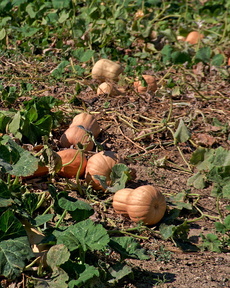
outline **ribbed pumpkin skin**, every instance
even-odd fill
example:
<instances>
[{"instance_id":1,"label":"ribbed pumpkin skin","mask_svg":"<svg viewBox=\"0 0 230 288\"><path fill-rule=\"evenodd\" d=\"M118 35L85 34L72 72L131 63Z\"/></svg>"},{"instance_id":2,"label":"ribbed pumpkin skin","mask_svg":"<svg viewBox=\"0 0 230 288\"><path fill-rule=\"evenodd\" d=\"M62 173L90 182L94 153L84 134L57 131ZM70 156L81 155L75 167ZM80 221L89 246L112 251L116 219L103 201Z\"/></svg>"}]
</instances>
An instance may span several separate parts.
<instances>
[{"instance_id":1,"label":"ribbed pumpkin skin","mask_svg":"<svg viewBox=\"0 0 230 288\"><path fill-rule=\"evenodd\" d=\"M83 145L87 145L85 148L86 151L90 151L93 149L94 145L93 141L88 139L90 138L89 137L84 130L79 127L75 125L72 126L66 130L60 138L60 143L61 147L69 148L72 145L76 146L79 142L80 143Z\"/></svg>"},{"instance_id":2,"label":"ribbed pumpkin skin","mask_svg":"<svg viewBox=\"0 0 230 288\"><path fill-rule=\"evenodd\" d=\"M128 215L127 208L127 198L129 195L132 190L133 192L133 189L129 188L125 188L116 192L113 197L113 201L112 204L114 209L116 213L121 214L123 214Z\"/></svg>"},{"instance_id":3,"label":"ribbed pumpkin skin","mask_svg":"<svg viewBox=\"0 0 230 288\"><path fill-rule=\"evenodd\" d=\"M97 61L93 67L92 72L92 78L95 79L96 79L102 82L106 81L106 79L115 80L117 80L120 73L122 73L123 69L121 65L108 59L101 59Z\"/></svg>"},{"instance_id":4,"label":"ribbed pumpkin skin","mask_svg":"<svg viewBox=\"0 0 230 288\"><path fill-rule=\"evenodd\" d=\"M105 190L100 184L99 180L95 179L94 175L106 176L106 180L108 187L111 183L110 174L112 170L112 168L115 164L119 163L119 159L117 155L114 152L110 151L102 151L100 152L95 154L89 158L86 166L85 177L87 183L92 185L95 190L101 190L99 189Z\"/></svg>"},{"instance_id":5,"label":"ribbed pumpkin skin","mask_svg":"<svg viewBox=\"0 0 230 288\"><path fill-rule=\"evenodd\" d=\"M73 118L72 122L69 127L73 126L74 125L81 125L86 129L92 132L95 138L96 137L99 135L100 131L100 127L97 121L94 116L88 113L84 112L77 115Z\"/></svg>"},{"instance_id":6,"label":"ribbed pumpkin skin","mask_svg":"<svg viewBox=\"0 0 230 288\"><path fill-rule=\"evenodd\" d=\"M154 187L150 185L145 185L139 187L135 189L128 195L127 200L127 211L129 216L132 221L136 222L143 221L147 225L152 225L158 223L163 217L165 213L166 209L166 201L164 195L158 190Z\"/></svg>"},{"instance_id":7,"label":"ribbed pumpkin skin","mask_svg":"<svg viewBox=\"0 0 230 288\"><path fill-rule=\"evenodd\" d=\"M81 160L81 152L79 152L74 161L70 164L66 166L61 168L61 169L58 173L59 175L67 178L71 178L75 177L77 173L80 166ZM71 161L74 157L77 151L78 150L70 148L68 149L62 150L57 152L61 158L62 160L62 164L65 164ZM83 153L82 155L83 159L82 163L82 167L79 175L80 177L84 175L85 169L87 162L86 156Z\"/></svg>"},{"instance_id":8,"label":"ribbed pumpkin skin","mask_svg":"<svg viewBox=\"0 0 230 288\"><path fill-rule=\"evenodd\" d=\"M74 117L72 122L69 127L63 134L60 138L60 143L61 147L69 148L71 145L75 145L80 142L83 145L89 142L89 143L86 148L86 151L90 151L92 150L94 145L93 141L88 141L89 137L89 136L86 137L87 132L83 129L77 126L83 126L84 128L92 133L95 139L96 139L100 132L100 128L98 123L94 117L94 116L87 113L80 113Z\"/></svg>"}]
</instances>

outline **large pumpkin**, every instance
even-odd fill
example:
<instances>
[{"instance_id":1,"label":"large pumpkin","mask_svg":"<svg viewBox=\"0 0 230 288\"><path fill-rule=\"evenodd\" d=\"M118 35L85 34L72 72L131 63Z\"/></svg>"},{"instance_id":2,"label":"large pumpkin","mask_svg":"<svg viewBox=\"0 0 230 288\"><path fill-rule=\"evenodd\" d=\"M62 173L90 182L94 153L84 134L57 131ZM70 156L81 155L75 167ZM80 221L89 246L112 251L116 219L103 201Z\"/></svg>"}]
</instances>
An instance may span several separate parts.
<instances>
[{"instance_id":1,"label":"large pumpkin","mask_svg":"<svg viewBox=\"0 0 230 288\"><path fill-rule=\"evenodd\" d=\"M166 201L164 196L159 190L154 187L150 185L144 185L134 189L122 189L123 191L120 190L116 192L113 198L113 206L116 211L125 211L123 212L117 212L123 214L128 214L131 220L135 222L141 221L147 225L152 225L157 223L161 220L165 213L166 209Z\"/></svg>"},{"instance_id":2,"label":"large pumpkin","mask_svg":"<svg viewBox=\"0 0 230 288\"><path fill-rule=\"evenodd\" d=\"M92 185L94 189L99 190L105 190L105 188L101 185L99 180L97 180L94 176L96 175L101 176L105 176L107 186L111 186L111 181L110 176L112 169L115 164L119 163L120 160L118 156L114 152L110 151L102 151L100 152L95 154L89 158L86 166L85 175L86 181L87 183Z\"/></svg>"},{"instance_id":3,"label":"large pumpkin","mask_svg":"<svg viewBox=\"0 0 230 288\"><path fill-rule=\"evenodd\" d=\"M100 132L100 128L99 125L93 115L86 113L80 113L80 114L74 117L72 122L69 127L63 134L60 139L60 143L61 147L69 148L72 145L76 145L79 143L83 144L81 145L86 145L85 150L89 151L93 149L94 144L90 137L87 133L87 131L91 132L95 139L96 139Z\"/></svg>"},{"instance_id":4,"label":"large pumpkin","mask_svg":"<svg viewBox=\"0 0 230 288\"><path fill-rule=\"evenodd\" d=\"M99 59L94 65L92 71L92 78L95 79L100 80L98 81L103 82L107 80L118 80L118 76L122 73L123 69L121 65L108 59Z\"/></svg>"},{"instance_id":5,"label":"large pumpkin","mask_svg":"<svg viewBox=\"0 0 230 288\"><path fill-rule=\"evenodd\" d=\"M58 153L62 160L62 164L66 164L70 162L72 163L62 167L61 169L58 173L59 175L67 178L71 178L76 177L76 173L77 174L80 167L81 162L82 164L80 171L79 176L80 177L84 175L85 169L87 162L86 156L81 152L76 149L69 148L69 149L62 150L57 152Z\"/></svg>"}]
</instances>

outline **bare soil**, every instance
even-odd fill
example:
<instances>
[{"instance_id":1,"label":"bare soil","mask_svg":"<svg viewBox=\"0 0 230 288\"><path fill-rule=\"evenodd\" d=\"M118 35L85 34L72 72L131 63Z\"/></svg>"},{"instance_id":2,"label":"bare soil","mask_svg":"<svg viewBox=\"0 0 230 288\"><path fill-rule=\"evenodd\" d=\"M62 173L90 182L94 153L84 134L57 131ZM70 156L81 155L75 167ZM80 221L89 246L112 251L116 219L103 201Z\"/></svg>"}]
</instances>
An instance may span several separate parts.
<instances>
[{"instance_id":1,"label":"bare soil","mask_svg":"<svg viewBox=\"0 0 230 288\"><path fill-rule=\"evenodd\" d=\"M200 195L199 204L203 212L212 215L217 215L215 203L215 198L210 196L210 188L199 190L187 186L187 180L191 175L187 165L173 142L172 134L167 130L153 134L153 126L167 118L171 104L172 112L170 122L178 122L181 118L188 125L193 143L189 142L178 144L187 163L198 145L213 148L221 146L229 150L230 146L229 136L218 132L218 128L213 125L213 117L217 118L220 122L230 124L230 101L229 96L230 86L228 82L223 80L218 72L214 71L203 80L200 94L185 85L184 91L175 97L170 97L163 95L164 87L160 87L154 95L146 93L139 95L134 92L131 86L127 86L123 95L112 97L108 95L97 97L93 91L83 92L78 96L86 103L88 110L94 113L102 128L102 132L98 140L106 150L112 150L119 153L129 167L134 168L136 172L136 178L128 183L128 187L136 187L141 185L150 184L157 186L167 196L174 195L180 192L189 190ZM230 287L230 253L217 253L205 251L187 252L175 246L173 242L163 240L154 233L146 232L147 240L142 240L140 244L153 254L150 261L126 260L134 268L134 278L123 282L118 288L148 288L157 286L162 287L184 287L188 288L199 287ZM189 240L199 247L201 240L200 234L213 233L215 220L205 218L190 225ZM107 217L113 220L120 227L132 227L133 223L124 217L115 215L112 208L108 208L104 216L101 216L101 209L97 208L97 220L106 222ZM183 217L191 219L200 215L190 215L188 211ZM149 132L147 136L136 141L135 138ZM223 209L227 203L224 200L221 204ZM180 77L175 72L175 81ZM162 159L157 166L155 160ZM163 75L157 75L159 81ZM183 79L189 81L190 77Z\"/></svg>"},{"instance_id":2,"label":"bare soil","mask_svg":"<svg viewBox=\"0 0 230 288\"><path fill-rule=\"evenodd\" d=\"M150 184L157 186L166 197L186 190L200 195L199 206L203 212L212 215L217 215L215 203L215 198L210 196L210 188L199 190L187 186L187 180L192 174L189 169L195 171L194 167L189 167L189 159L198 146L216 148L222 145L225 149L230 149L229 130L226 134L213 124L213 119L216 118L224 124L230 124L230 87L229 80L225 78L220 70L213 70L207 71L207 67L201 65L194 68L196 83L191 78L189 74L182 77L179 71L171 71L170 76L183 87L177 95L171 95L171 90L167 88L163 77L167 72L166 70L155 75L159 83L157 92L151 94L147 93L139 94L134 91L131 84L127 84L124 79L119 84L123 89L123 93L118 96L103 95L97 96L95 92L98 84L93 81L84 81L84 88L77 97L78 105L68 104L62 108L65 113L70 115L70 120L62 123L61 129L54 131L54 143L58 143L59 137L68 126L73 115L84 109L95 115L102 129L100 136L97 140L105 150L112 150L118 153L127 165L135 170L136 177L128 183L127 187L137 187L141 185ZM152 259L147 261L131 260L125 261L134 268L133 279L126 279L115 287L119 288L149 288L158 286L163 288L224 287L230 287L230 253L217 253L205 251L184 251L178 247L171 241L162 240L157 231L159 226L148 229L141 234L149 240L140 240L141 245L148 250ZM99 203L94 205L95 211L93 219L97 222L110 227L112 222L117 228L128 228L135 225L128 218L114 213L111 204L105 207ZM174 144L173 136L169 129L160 130L162 121L168 118L170 112L171 114L168 126L174 132L180 119L184 120L191 133L192 142L180 143L178 145L184 158ZM45 92L34 91L41 96L52 95L66 101L66 95L74 95L75 83L68 82L48 86L47 83L40 83L40 90ZM200 233L212 233L215 221L205 218L190 225L189 241L199 247L201 240ZM90 197L109 201L113 195L95 194ZM192 219L199 216L186 211L184 218ZM187 83L200 84L199 91L188 85ZM40 67L44 74L44 69L51 70L53 64L49 63L48 68ZM221 201L221 208L225 211L226 201ZM75 190L71 194L78 198ZM168 204L168 211L172 208ZM43 189L39 185L37 189ZM34 69L38 72L35 64Z\"/></svg>"}]
</instances>

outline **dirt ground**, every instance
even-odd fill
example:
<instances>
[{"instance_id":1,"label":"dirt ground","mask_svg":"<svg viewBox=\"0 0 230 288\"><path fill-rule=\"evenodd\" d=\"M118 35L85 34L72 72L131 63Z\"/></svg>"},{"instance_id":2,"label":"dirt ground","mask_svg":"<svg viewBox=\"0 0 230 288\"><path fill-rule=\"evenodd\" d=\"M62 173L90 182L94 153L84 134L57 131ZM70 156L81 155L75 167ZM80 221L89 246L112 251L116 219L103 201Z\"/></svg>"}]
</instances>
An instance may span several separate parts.
<instances>
[{"instance_id":1,"label":"dirt ground","mask_svg":"<svg viewBox=\"0 0 230 288\"><path fill-rule=\"evenodd\" d=\"M162 80L167 71L160 72L156 77L159 84L156 93L147 93L139 94L134 91L131 84L124 84L122 95L114 96L106 95L96 96L95 89L97 83L89 80L76 99L77 105L69 104L64 108L66 114L72 115L85 109L94 115L100 124L102 130L97 140L105 150L111 150L117 152L128 166L136 171L136 177L128 183L127 187L133 188L142 185L149 184L157 186L166 197L186 190L200 195L199 206L205 212L212 215L217 215L215 203L215 198L210 196L210 188L199 190L187 186L187 179L193 174L189 172L188 164L193 152L199 146L216 148L222 146L228 150L230 146L229 134L222 133L213 123L214 117L224 124L230 124L230 87L229 80L224 78L221 72L216 70L207 72L205 67L197 66L193 71L196 75L196 80L201 83L199 91L186 84L192 82L189 74L182 79L177 71L172 70L169 76L183 88L174 96ZM149 251L151 259L147 261L131 260L125 260L133 269L133 279L125 279L116 288L149 288L158 286L164 288L189 288L230 287L230 253L217 253L205 251L189 252L183 251L170 240L162 240L155 231L158 227L151 227L142 233L149 240L140 240L141 245ZM95 211L94 218L96 222L108 225L108 219L116 223L116 227L128 228L133 226L132 222L123 216L116 215L110 204L105 211L100 205L94 205ZM189 239L191 243L199 246L201 240L200 233L212 233L214 220L205 218L190 225ZM184 121L191 133L191 142L182 143L178 145L183 155L184 159L175 145L170 129L175 132L176 125L180 119ZM73 96L75 85L69 85L49 86L46 90L41 96L53 95L61 99L68 93ZM58 142L60 135L68 126L71 120L62 125L61 129L54 131L54 141ZM169 118L169 129L162 130L161 122ZM187 213L184 218L192 219L200 216ZM226 201L221 201L221 208L227 205ZM102 195L104 200L108 196ZM169 204L168 210L172 209ZM100 198L100 194L95 196Z\"/></svg>"},{"instance_id":2,"label":"dirt ground","mask_svg":"<svg viewBox=\"0 0 230 288\"><path fill-rule=\"evenodd\" d=\"M211 124L214 117L223 123L230 123L230 101L229 96L230 86L227 81L223 81L218 73L214 71L212 76L202 85L200 95L187 87L180 94L173 97L162 95L165 88L159 88L155 95L146 93L140 96L135 93L131 87L127 86L123 95L113 97L106 95L97 97L93 91L84 91L78 96L85 103L87 110L94 113L103 130L98 140L103 145L104 149L116 151L121 155L125 163L136 170L136 178L128 183L128 187L135 187L146 184L157 185L166 196L174 195L185 190L191 189L191 193L198 193L201 197L199 201L200 207L209 214L217 215L214 198L210 196L210 188L199 190L187 186L187 179L192 175L185 171L188 167L173 143L172 135L168 130L151 135L151 128L167 117L171 105L172 109L170 122L175 122L182 118L188 126L191 133L191 138L196 145L215 148L221 145L226 149L230 149L230 142L227 135L215 132L215 127ZM155 234L146 232L149 239L141 242L142 246L152 253L151 261L126 260L134 269L134 280L123 281L119 288L148 288L157 286L175 288L182 287L190 288L197 287L230 287L230 253L216 253L205 251L185 252L178 248L170 241L164 241ZM209 233L213 231L214 221L205 218L191 225L188 239L198 247L201 240L200 233ZM126 217L114 215L113 209L108 209L105 216L115 220L123 227L129 227L133 225ZM179 145L186 161L190 160L192 152L197 148L188 142ZM145 134L149 131L149 135L136 141L135 137ZM167 163L158 161L154 162L158 159L168 159ZM191 219L198 215L184 215ZM97 216L101 222L100 208ZM215 81L215 85L210 84L211 80ZM158 81L163 76L158 75ZM223 200L222 206L227 205Z\"/></svg>"}]
</instances>

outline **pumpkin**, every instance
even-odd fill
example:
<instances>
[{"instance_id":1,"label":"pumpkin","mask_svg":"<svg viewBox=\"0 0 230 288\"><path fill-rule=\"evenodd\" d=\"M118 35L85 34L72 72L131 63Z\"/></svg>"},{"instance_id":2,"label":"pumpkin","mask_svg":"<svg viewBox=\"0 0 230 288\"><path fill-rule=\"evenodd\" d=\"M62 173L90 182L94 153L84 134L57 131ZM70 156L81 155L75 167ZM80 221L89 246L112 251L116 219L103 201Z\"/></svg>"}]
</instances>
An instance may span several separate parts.
<instances>
[{"instance_id":1,"label":"pumpkin","mask_svg":"<svg viewBox=\"0 0 230 288\"><path fill-rule=\"evenodd\" d=\"M92 69L92 78L95 79L100 80L98 81L103 82L107 80L105 79L112 80L118 80L118 76L123 72L123 69L121 65L108 59L99 59L94 65Z\"/></svg>"},{"instance_id":2,"label":"pumpkin","mask_svg":"<svg viewBox=\"0 0 230 288\"><path fill-rule=\"evenodd\" d=\"M185 42L187 42L193 45L193 44L197 44L200 40L204 38L204 35L199 33L198 31L194 31L190 32L187 36L185 40Z\"/></svg>"},{"instance_id":3,"label":"pumpkin","mask_svg":"<svg viewBox=\"0 0 230 288\"><path fill-rule=\"evenodd\" d=\"M68 148L69 149L62 150L57 152L59 156L60 156L62 160L62 164L66 164L70 162L72 162L71 163L65 166L62 166L58 173L61 176L68 178L72 178L76 176L80 167L81 162L82 162L82 166L79 175L79 177L83 176L87 162L86 156L83 153L76 149ZM76 157L75 159L73 158Z\"/></svg>"},{"instance_id":4,"label":"pumpkin","mask_svg":"<svg viewBox=\"0 0 230 288\"><path fill-rule=\"evenodd\" d=\"M100 127L97 121L94 116L88 113L84 112L81 113L77 115L73 118L72 122L69 127L76 125L81 125L86 129L92 132L95 137L96 137L99 135L100 131Z\"/></svg>"},{"instance_id":5,"label":"pumpkin","mask_svg":"<svg viewBox=\"0 0 230 288\"><path fill-rule=\"evenodd\" d=\"M131 191L133 191L134 190L129 188L125 188L116 192L113 197L113 201L112 204L114 209L116 213L120 214L124 214L128 215L127 210L127 198Z\"/></svg>"},{"instance_id":6,"label":"pumpkin","mask_svg":"<svg viewBox=\"0 0 230 288\"><path fill-rule=\"evenodd\" d=\"M134 84L134 88L137 92L141 93L148 92L155 92L157 89L157 82L154 76L148 75L142 75L142 76L146 82L147 84L147 86L142 86L142 84L140 80L139 81L135 81Z\"/></svg>"},{"instance_id":7,"label":"pumpkin","mask_svg":"<svg viewBox=\"0 0 230 288\"><path fill-rule=\"evenodd\" d=\"M113 198L113 206L116 211L125 211L121 214L128 214L128 215L132 221L137 222L141 221L147 225L152 225L158 223L163 217L165 213L166 209L166 201L164 196L159 190L154 187L150 185L145 185L139 187L135 189L128 189L132 191L127 190L120 192L120 190L116 192Z\"/></svg>"},{"instance_id":8,"label":"pumpkin","mask_svg":"<svg viewBox=\"0 0 230 288\"><path fill-rule=\"evenodd\" d=\"M97 90L97 94L98 96L100 95L107 94L112 96L116 96L120 94L121 94L120 91L115 88L112 84L107 82L104 82L100 84Z\"/></svg>"},{"instance_id":9,"label":"pumpkin","mask_svg":"<svg viewBox=\"0 0 230 288\"><path fill-rule=\"evenodd\" d=\"M40 156L41 166L39 163L37 169L32 175L24 177L22 178L27 178L27 179L39 177L45 176L52 172L51 168L53 168L56 170L60 168L61 164L61 159L59 155L54 151L50 150L50 152L52 152L53 156L52 154L53 165L50 166L56 166L54 167L50 167L50 169L49 170L49 165L47 166L45 166L44 161L45 163L44 158L47 158L47 153L45 153L46 151L41 151L44 147L44 145L38 145L34 147L33 146L33 151L38 152L40 152L40 150L42 154Z\"/></svg>"},{"instance_id":10,"label":"pumpkin","mask_svg":"<svg viewBox=\"0 0 230 288\"><path fill-rule=\"evenodd\" d=\"M61 147L69 148L72 145L77 145L77 143L81 143L82 145L86 145L85 150L89 151L93 149L94 144L90 137L85 130L90 131L94 137L96 139L100 132L100 128L95 118L91 115L87 113L81 113L73 118L73 120L68 129L64 132L60 138L60 143ZM83 128L82 128L78 126L83 126Z\"/></svg>"},{"instance_id":11,"label":"pumpkin","mask_svg":"<svg viewBox=\"0 0 230 288\"><path fill-rule=\"evenodd\" d=\"M186 38L184 36L178 35L177 38L178 41L183 41L184 42Z\"/></svg>"},{"instance_id":12,"label":"pumpkin","mask_svg":"<svg viewBox=\"0 0 230 288\"><path fill-rule=\"evenodd\" d=\"M27 177L25 178L30 178L41 177L47 175L49 172L49 170L47 166L44 166L38 165L38 167L36 171L35 171L33 175Z\"/></svg>"},{"instance_id":13,"label":"pumpkin","mask_svg":"<svg viewBox=\"0 0 230 288\"><path fill-rule=\"evenodd\" d=\"M92 187L96 190L106 190L100 183L100 181L95 178L94 175L103 176L107 177L106 178L106 182L107 186L111 186L111 181L110 176L112 169L114 165L120 162L120 160L118 156L114 152L110 151L102 151L100 152L95 154L88 159L85 172L85 178L87 183L92 185Z\"/></svg>"}]
</instances>

